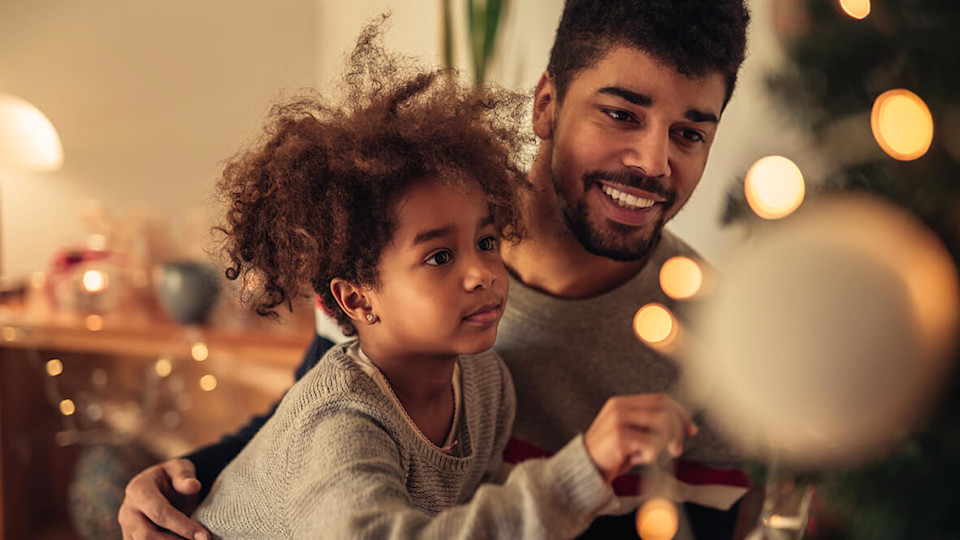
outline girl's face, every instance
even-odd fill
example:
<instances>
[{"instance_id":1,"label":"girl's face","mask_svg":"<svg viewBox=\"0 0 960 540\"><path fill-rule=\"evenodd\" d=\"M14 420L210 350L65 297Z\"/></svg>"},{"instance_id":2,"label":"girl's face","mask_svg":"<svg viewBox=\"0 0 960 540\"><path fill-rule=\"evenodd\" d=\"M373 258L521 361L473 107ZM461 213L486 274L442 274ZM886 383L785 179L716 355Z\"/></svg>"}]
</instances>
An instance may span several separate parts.
<instances>
[{"instance_id":1,"label":"girl's face","mask_svg":"<svg viewBox=\"0 0 960 540\"><path fill-rule=\"evenodd\" d=\"M432 179L412 184L398 203L396 211L397 227L393 240L382 252L378 267L380 286L365 292L372 311L379 319L363 336L373 338L379 351L398 356L447 355L479 353L494 346L498 323L505 307L508 287L507 274L498 250L498 239L491 214L479 186L471 182L465 187L447 186Z\"/></svg>"}]
</instances>

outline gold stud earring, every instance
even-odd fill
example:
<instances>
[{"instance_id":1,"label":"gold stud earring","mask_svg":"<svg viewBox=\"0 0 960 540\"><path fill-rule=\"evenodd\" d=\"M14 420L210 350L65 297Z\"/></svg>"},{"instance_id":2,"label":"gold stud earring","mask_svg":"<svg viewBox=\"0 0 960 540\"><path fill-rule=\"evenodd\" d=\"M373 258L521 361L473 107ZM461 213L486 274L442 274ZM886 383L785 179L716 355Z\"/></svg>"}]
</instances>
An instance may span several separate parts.
<instances>
[{"instance_id":1,"label":"gold stud earring","mask_svg":"<svg viewBox=\"0 0 960 540\"><path fill-rule=\"evenodd\" d=\"M368 323L373 323L375 319L375 315L372 313L367 313L366 316L365 316Z\"/></svg>"}]
</instances>

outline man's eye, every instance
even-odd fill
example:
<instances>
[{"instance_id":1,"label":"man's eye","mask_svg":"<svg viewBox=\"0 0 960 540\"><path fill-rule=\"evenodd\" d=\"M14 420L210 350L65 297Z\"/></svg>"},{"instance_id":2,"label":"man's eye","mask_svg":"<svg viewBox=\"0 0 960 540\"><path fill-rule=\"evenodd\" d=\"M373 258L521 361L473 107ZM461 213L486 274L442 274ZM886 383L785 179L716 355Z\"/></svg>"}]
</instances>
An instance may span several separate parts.
<instances>
[{"instance_id":1,"label":"man's eye","mask_svg":"<svg viewBox=\"0 0 960 540\"><path fill-rule=\"evenodd\" d=\"M681 136L688 141L696 143L700 143L705 141L705 138L702 133L694 130L681 130Z\"/></svg>"},{"instance_id":2,"label":"man's eye","mask_svg":"<svg viewBox=\"0 0 960 540\"><path fill-rule=\"evenodd\" d=\"M604 109L603 112L613 119L617 121L622 122L631 121L633 118L631 114L625 111L620 110L616 109Z\"/></svg>"},{"instance_id":3,"label":"man's eye","mask_svg":"<svg viewBox=\"0 0 960 540\"><path fill-rule=\"evenodd\" d=\"M494 251L496 248L496 239L492 236L488 236L483 238L478 242L478 246L480 250L485 251Z\"/></svg>"},{"instance_id":4,"label":"man's eye","mask_svg":"<svg viewBox=\"0 0 960 540\"><path fill-rule=\"evenodd\" d=\"M443 251L439 251L428 258L425 262L428 265L437 266L441 266L446 264L452 260L452 253L446 250L441 250Z\"/></svg>"}]
</instances>

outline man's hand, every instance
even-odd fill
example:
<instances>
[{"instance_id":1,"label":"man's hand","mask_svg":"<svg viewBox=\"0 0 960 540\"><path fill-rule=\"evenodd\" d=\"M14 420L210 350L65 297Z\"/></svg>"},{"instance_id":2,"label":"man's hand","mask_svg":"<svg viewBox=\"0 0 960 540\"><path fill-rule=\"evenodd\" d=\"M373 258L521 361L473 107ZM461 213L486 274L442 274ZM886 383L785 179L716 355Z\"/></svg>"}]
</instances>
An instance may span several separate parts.
<instances>
[{"instance_id":1,"label":"man's hand","mask_svg":"<svg viewBox=\"0 0 960 540\"><path fill-rule=\"evenodd\" d=\"M143 470L130 481L125 490L125 497L118 516L124 540L144 540L186 538L196 540L209 540L210 534L203 526L187 517L195 510L199 502L200 482L196 479L194 465L187 459L172 459Z\"/></svg>"},{"instance_id":2,"label":"man's hand","mask_svg":"<svg viewBox=\"0 0 960 540\"><path fill-rule=\"evenodd\" d=\"M692 422L690 416L682 406L664 393L613 397L606 402L583 437L589 455L607 483L634 466L653 463L665 448L673 458L682 454L684 438L688 435L695 435L698 429Z\"/></svg>"}]
</instances>

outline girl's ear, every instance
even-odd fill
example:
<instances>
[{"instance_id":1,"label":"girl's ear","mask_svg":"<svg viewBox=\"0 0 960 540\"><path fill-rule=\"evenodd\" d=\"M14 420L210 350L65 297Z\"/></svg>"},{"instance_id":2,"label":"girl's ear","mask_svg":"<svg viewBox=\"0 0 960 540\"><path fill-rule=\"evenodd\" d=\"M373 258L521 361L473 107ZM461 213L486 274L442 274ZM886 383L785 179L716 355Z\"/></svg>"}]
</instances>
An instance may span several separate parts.
<instances>
[{"instance_id":1,"label":"girl's ear","mask_svg":"<svg viewBox=\"0 0 960 540\"><path fill-rule=\"evenodd\" d=\"M370 324L371 320L372 308L363 288L356 284L339 278L334 278L330 284L330 288L333 295L341 309L355 322L355 326L362 324Z\"/></svg>"},{"instance_id":2,"label":"girl's ear","mask_svg":"<svg viewBox=\"0 0 960 540\"><path fill-rule=\"evenodd\" d=\"M553 80L548 72L544 72L539 81L536 88L533 109L532 123L534 132L538 138L545 141L551 139L553 134L556 102L556 88Z\"/></svg>"}]
</instances>

